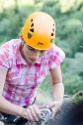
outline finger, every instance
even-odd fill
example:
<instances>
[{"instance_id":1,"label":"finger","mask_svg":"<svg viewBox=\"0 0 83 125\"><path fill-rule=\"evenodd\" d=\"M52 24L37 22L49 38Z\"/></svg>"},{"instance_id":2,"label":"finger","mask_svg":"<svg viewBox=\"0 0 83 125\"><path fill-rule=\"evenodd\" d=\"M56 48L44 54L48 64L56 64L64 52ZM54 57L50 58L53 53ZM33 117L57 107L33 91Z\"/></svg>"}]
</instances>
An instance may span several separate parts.
<instances>
[{"instance_id":1,"label":"finger","mask_svg":"<svg viewBox=\"0 0 83 125\"><path fill-rule=\"evenodd\" d=\"M55 101L51 103L48 105L48 108L52 108L58 105L59 104L58 101Z\"/></svg>"},{"instance_id":2,"label":"finger","mask_svg":"<svg viewBox=\"0 0 83 125\"><path fill-rule=\"evenodd\" d=\"M52 119L53 119L55 115L55 113L53 113L53 115L49 118Z\"/></svg>"},{"instance_id":3,"label":"finger","mask_svg":"<svg viewBox=\"0 0 83 125\"><path fill-rule=\"evenodd\" d=\"M41 117L39 108L35 105L33 105L33 110L32 111L35 116L36 120L38 121L40 117Z\"/></svg>"},{"instance_id":4,"label":"finger","mask_svg":"<svg viewBox=\"0 0 83 125\"><path fill-rule=\"evenodd\" d=\"M45 106L47 105L42 105L37 107L40 109L47 107Z\"/></svg>"},{"instance_id":5,"label":"finger","mask_svg":"<svg viewBox=\"0 0 83 125\"><path fill-rule=\"evenodd\" d=\"M35 119L33 115L32 114L30 109L27 109L27 113L28 121L32 122L36 120Z\"/></svg>"},{"instance_id":6,"label":"finger","mask_svg":"<svg viewBox=\"0 0 83 125\"><path fill-rule=\"evenodd\" d=\"M40 112L38 108L36 107L38 106L32 105L34 106L29 106L30 111L32 116L34 119L34 120L38 121L40 117Z\"/></svg>"}]
</instances>

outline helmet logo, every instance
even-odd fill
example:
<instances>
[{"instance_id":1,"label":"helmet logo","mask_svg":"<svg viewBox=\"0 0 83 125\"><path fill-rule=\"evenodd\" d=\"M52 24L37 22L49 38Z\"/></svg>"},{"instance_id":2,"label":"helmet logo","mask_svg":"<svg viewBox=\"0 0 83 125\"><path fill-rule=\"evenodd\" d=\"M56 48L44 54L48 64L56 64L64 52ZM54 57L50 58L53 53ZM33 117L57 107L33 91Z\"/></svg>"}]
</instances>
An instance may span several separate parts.
<instances>
[{"instance_id":1,"label":"helmet logo","mask_svg":"<svg viewBox=\"0 0 83 125\"><path fill-rule=\"evenodd\" d=\"M37 45L45 45L41 42L38 42Z\"/></svg>"}]
</instances>

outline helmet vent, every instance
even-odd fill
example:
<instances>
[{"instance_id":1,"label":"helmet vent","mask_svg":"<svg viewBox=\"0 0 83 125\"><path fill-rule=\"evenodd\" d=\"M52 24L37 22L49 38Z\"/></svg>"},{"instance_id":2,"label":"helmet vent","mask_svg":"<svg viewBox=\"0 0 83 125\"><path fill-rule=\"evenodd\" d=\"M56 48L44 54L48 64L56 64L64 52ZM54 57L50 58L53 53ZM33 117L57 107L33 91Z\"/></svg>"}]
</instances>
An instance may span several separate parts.
<instances>
[{"instance_id":1,"label":"helmet vent","mask_svg":"<svg viewBox=\"0 0 83 125\"><path fill-rule=\"evenodd\" d=\"M51 36L54 36L54 33L51 33Z\"/></svg>"},{"instance_id":2,"label":"helmet vent","mask_svg":"<svg viewBox=\"0 0 83 125\"><path fill-rule=\"evenodd\" d=\"M30 29L31 32L34 32L34 29Z\"/></svg>"},{"instance_id":3,"label":"helmet vent","mask_svg":"<svg viewBox=\"0 0 83 125\"><path fill-rule=\"evenodd\" d=\"M31 19L31 22L33 22L33 19Z\"/></svg>"},{"instance_id":4,"label":"helmet vent","mask_svg":"<svg viewBox=\"0 0 83 125\"><path fill-rule=\"evenodd\" d=\"M54 29L51 30L54 32Z\"/></svg>"},{"instance_id":5,"label":"helmet vent","mask_svg":"<svg viewBox=\"0 0 83 125\"><path fill-rule=\"evenodd\" d=\"M54 42L54 38L53 37L50 41L52 44Z\"/></svg>"},{"instance_id":6,"label":"helmet vent","mask_svg":"<svg viewBox=\"0 0 83 125\"><path fill-rule=\"evenodd\" d=\"M31 26L32 28L34 25L34 23L32 23Z\"/></svg>"},{"instance_id":7,"label":"helmet vent","mask_svg":"<svg viewBox=\"0 0 83 125\"><path fill-rule=\"evenodd\" d=\"M32 35L29 31L28 33L28 38L31 38L32 36Z\"/></svg>"}]
</instances>

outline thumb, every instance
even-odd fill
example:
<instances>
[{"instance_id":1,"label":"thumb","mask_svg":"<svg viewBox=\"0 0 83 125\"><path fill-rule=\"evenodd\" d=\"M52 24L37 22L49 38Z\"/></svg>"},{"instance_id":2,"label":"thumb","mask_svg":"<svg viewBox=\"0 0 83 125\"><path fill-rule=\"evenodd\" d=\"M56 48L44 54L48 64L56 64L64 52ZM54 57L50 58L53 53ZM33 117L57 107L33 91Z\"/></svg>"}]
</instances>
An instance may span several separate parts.
<instances>
[{"instance_id":1,"label":"thumb","mask_svg":"<svg viewBox=\"0 0 83 125\"><path fill-rule=\"evenodd\" d=\"M48 108L52 108L58 105L59 102L58 101L54 101L48 105Z\"/></svg>"}]
</instances>

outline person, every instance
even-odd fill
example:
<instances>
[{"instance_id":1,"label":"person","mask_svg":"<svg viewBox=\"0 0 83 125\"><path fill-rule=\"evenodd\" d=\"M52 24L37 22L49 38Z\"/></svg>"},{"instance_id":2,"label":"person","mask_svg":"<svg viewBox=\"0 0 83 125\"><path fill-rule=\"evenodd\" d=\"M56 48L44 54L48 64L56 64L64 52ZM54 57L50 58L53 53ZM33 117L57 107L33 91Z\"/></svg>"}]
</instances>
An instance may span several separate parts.
<instances>
[{"instance_id":1,"label":"person","mask_svg":"<svg viewBox=\"0 0 83 125\"><path fill-rule=\"evenodd\" d=\"M20 37L16 39L13 39L4 43L0 48L0 112L16 116L19 116L28 120L29 121L33 122L34 121L38 121L41 116L40 115L40 108L53 108L54 112L54 115L60 107L62 105L64 92L64 86L62 82L62 79L61 70L60 66L63 61L65 57L65 54L62 49L55 45L54 43L55 39L55 35L56 25L54 19L48 14L44 12L35 12L31 14L30 14L23 27L20 34ZM43 105L39 106L34 103L33 105L33 102L36 97L37 93L37 90L40 84L41 84L48 74L49 73L50 74L51 82L52 85L53 101L46 105L47 106ZM26 106L26 108L23 107Z\"/></svg>"}]
</instances>

